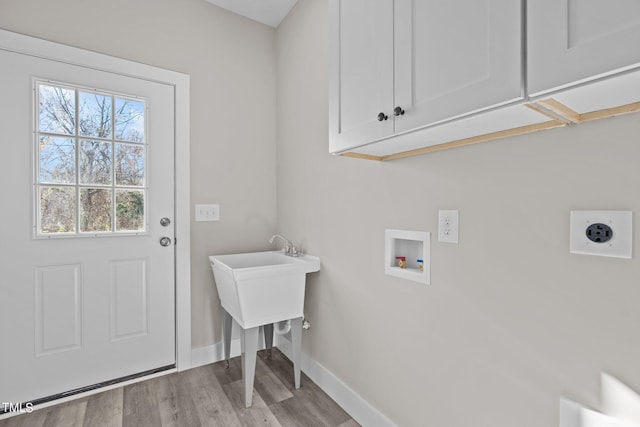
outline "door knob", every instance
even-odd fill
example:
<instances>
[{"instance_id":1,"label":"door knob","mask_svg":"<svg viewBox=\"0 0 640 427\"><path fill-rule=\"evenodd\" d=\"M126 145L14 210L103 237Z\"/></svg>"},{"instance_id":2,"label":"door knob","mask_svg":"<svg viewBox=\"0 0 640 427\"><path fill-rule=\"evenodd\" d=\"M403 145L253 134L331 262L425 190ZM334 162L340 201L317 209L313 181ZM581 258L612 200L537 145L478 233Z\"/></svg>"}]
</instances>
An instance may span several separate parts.
<instances>
[{"instance_id":1,"label":"door knob","mask_svg":"<svg viewBox=\"0 0 640 427\"><path fill-rule=\"evenodd\" d=\"M380 112L377 117L378 122L379 121L383 121L388 119L388 116L383 113L385 112Z\"/></svg>"},{"instance_id":2,"label":"door knob","mask_svg":"<svg viewBox=\"0 0 640 427\"><path fill-rule=\"evenodd\" d=\"M394 115L397 116L404 115L405 111L399 106L396 106L394 110Z\"/></svg>"},{"instance_id":3,"label":"door knob","mask_svg":"<svg viewBox=\"0 0 640 427\"><path fill-rule=\"evenodd\" d=\"M161 246L166 247L171 245L171 240L173 240L169 237L168 237L164 236L166 237L161 237L159 242Z\"/></svg>"}]
</instances>

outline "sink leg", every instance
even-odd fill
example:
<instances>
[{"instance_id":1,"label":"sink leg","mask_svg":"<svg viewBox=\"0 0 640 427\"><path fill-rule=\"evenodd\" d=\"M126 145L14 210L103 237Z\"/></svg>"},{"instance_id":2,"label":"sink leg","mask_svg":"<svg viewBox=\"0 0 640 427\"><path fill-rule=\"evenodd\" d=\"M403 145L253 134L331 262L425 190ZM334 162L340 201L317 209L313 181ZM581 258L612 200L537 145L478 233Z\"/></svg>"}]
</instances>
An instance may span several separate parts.
<instances>
[{"instance_id":1,"label":"sink leg","mask_svg":"<svg viewBox=\"0 0 640 427\"><path fill-rule=\"evenodd\" d=\"M264 325L263 326L263 330L265 342L265 346L268 359L269 358L271 357L271 352L273 345L273 340L274 328L273 324L266 324Z\"/></svg>"},{"instance_id":2,"label":"sink leg","mask_svg":"<svg viewBox=\"0 0 640 427\"><path fill-rule=\"evenodd\" d=\"M242 370L244 389L245 406L248 408L252 405L252 394L253 390L256 364L256 356L258 344L258 337L259 327L253 327L255 328L244 329L242 335Z\"/></svg>"},{"instance_id":3,"label":"sink leg","mask_svg":"<svg viewBox=\"0 0 640 427\"><path fill-rule=\"evenodd\" d=\"M223 309L223 334L224 346L225 368L227 369L229 368L230 352L233 320L231 316L227 311Z\"/></svg>"},{"instance_id":4,"label":"sink leg","mask_svg":"<svg viewBox=\"0 0 640 427\"><path fill-rule=\"evenodd\" d=\"M291 319L291 337L293 358L294 372L294 378L295 388L298 389L300 388L301 365L301 348L302 328L303 318L301 317L299 318Z\"/></svg>"}]
</instances>

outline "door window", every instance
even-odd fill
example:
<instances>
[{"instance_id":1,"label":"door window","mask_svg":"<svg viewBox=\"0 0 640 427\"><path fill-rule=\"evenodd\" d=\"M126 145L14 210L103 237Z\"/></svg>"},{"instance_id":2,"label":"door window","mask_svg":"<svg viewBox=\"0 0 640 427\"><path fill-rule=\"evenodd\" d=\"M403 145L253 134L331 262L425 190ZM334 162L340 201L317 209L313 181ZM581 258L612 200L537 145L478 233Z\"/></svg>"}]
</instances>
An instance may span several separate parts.
<instances>
[{"instance_id":1,"label":"door window","mask_svg":"<svg viewBox=\"0 0 640 427\"><path fill-rule=\"evenodd\" d=\"M130 234L146 232L145 210L146 204L146 170L147 166L146 149L146 102L140 98L69 85L36 80L34 85L35 101L35 141L36 237Z\"/></svg>"}]
</instances>

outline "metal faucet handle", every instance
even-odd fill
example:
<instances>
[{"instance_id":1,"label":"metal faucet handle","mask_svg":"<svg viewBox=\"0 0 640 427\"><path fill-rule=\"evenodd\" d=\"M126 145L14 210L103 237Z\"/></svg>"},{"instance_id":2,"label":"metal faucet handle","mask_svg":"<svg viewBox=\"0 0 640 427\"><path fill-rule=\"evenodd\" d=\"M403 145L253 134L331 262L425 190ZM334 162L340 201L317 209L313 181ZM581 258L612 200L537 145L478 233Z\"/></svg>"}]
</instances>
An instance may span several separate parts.
<instances>
[{"instance_id":1,"label":"metal faucet handle","mask_svg":"<svg viewBox=\"0 0 640 427\"><path fill-rule=\"evenodd\" d=\"M287 243L283 249L284 254L290 256L297 256L297 249L293 244Z\"/></svg>"},{"instance_id":2,"label":"metal faucet handle","mask_svg":"<svg viewBox=\"0 0 640 427\"><path fill-rule=\"evenodd\" d=\"M275 233L268 242L271 243L277 238L281 239L284 243L283 252L287 255L295 257L299 256L303 252L301 247L297 247L289 240L281 235Z\"/></svg>"}]
</instances>

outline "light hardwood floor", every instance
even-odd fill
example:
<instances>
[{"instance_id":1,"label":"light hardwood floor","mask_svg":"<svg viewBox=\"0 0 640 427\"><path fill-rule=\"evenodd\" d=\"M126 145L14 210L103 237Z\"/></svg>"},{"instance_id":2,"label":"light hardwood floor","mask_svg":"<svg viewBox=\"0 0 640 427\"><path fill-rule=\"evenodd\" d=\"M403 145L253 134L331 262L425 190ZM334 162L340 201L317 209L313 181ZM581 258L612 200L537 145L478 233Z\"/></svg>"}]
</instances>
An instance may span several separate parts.
<instances>
[{"instance_id":1,"label":"light hardwood floor","mask_svg":"<svg viewBox=\"0 0 640 427\"><path fill-rule=\"evenodd\" d=\"M359 425L314 383L302 373L300 389L294 390L292 363L278 350L274 348L271 358L267 358L265 350L258 353L252 408L245 408L243 404L240 357L231 360L230 369L226 370L223 362L208 365L126 386L0 421L0 427L58 427L62 426L109 427L174 427L225 426L340 427L355 427Z\"/></svg>"}]
</instances>

